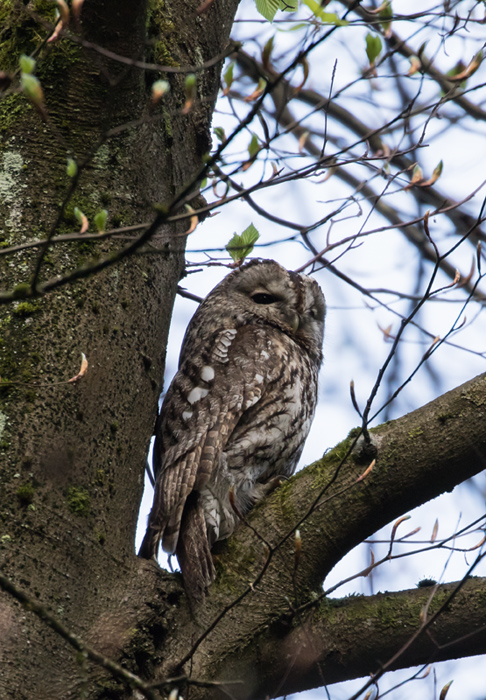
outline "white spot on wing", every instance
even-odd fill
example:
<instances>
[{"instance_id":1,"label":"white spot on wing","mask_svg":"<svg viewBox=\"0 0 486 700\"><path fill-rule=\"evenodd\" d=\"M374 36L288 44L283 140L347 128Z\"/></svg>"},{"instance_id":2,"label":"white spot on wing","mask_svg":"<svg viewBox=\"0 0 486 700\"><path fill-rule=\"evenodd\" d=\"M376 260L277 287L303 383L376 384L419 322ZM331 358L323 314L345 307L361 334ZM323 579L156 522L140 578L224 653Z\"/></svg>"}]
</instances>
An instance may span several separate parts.
<instances>
[{"instance_id":1,"label":"white spot on wing","mask_svg":"<svg viewBox=\"0 0 486 700\"><path fill-rule=\"evenodd\" d=\"M192 417L193 413L192 411L184 411L182 414L182 419L185 421L187 421Z\"/></svg>"},{"instance_id":2,"label":"white spot on wing","mask_svg":"<svg viewBox=\"0 0 486 700\"><path fill-rule=\"evenodd\" d=\"M270 354L263 350L262 349L261 354L262 359L267 360L268 360L270 356L268 355Z\"/></svg>"},{"instance_id":3,"label":"white spot on wing","mask_svg":"<svg viewBox=\"0 0 486 700\"><path fill-rule=\"evenodd\" d=\"M228 350L232 343L237 333L237 329L226 329L219 334L215 341L212 351L212 357L217 361L226 363L228 360Z\"/></svg>"},{"instance_id":4,"label":"white spot on wing","mask_svg":"<svg viewBox=\"0 0 486 700\"><path fill-rule=\"evenodd\" d=\"M201 379L206 382L209 382L213 380L215 375L214 369L210 366L207 365L202 368L201 375Z\"/></svg>"},{"instance_id":5,"label":"white spot on wing","mask_svg":"<svg viewBox=\"0 0 486 700\"><path fill-rule=\"evenodd\" d=\"M198 401L203 398L209 393L207 389L200 387L194 387L190 392L187 397L188 402L192 405Z\"/></svg>"},{"instance_id":6,"label":"white spot on wing","mask_svg":"<svg viewBox=\"0 0 486 700\"><path fill-rule=\"evenodd\" d=\"M256 382L259 384L263 383L264 377L260 374L256 374L255 377Z\"/></svg>"}]
</instances>

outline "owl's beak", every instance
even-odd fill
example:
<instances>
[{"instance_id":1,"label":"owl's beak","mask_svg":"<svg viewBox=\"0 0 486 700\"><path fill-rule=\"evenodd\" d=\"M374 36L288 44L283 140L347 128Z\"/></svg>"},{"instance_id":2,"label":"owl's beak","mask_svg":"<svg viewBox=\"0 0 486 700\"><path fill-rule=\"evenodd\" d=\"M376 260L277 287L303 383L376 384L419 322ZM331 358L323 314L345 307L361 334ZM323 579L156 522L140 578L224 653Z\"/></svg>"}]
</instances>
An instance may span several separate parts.
<instances>
[{"instance_id":1,"label":"owl's beak","mask_svg":"<svg viewBox=\"0 0 486 700\"><path fill-rule=\"evenodd\" d=\"M299 328L300 324L300 316L294 311L288 313L288 322L290 326L294 333L296 333Z\"/></svg>"}]
</instances>

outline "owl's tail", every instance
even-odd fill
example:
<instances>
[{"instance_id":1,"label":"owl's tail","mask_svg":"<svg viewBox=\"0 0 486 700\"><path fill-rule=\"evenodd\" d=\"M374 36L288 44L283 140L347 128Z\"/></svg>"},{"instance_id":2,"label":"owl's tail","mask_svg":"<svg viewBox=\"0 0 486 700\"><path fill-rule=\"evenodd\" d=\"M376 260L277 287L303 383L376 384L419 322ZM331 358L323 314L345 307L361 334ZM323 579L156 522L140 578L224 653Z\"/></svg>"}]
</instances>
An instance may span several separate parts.
<instances>
[{"instance_id":1,"label":"owl's tail","mask_svg":"<svg viewBox=\"0 0 486 700\"><path fill-rule=\"evenodd\" d=\"M215 577L215 571L211 554L203 508L199 501L198 492L193 492L186 501L183 511L175 550L181 570L185 588L189 598L194 602L203 600L208 587L213 581ZM156 559L162 537L162 531L160 526L156 527L149 521L148 527L138 554L141 558L150 559Z\"/></svg>"},{"instance_id":2,"label":"owl's tail","mask_svg":"<svg viewBox=\"0 0 486 700\"><path fill-rule=\"evenodd\" d=\"M157 479L155 487L153 505L148 520L147 529L138 555L145 559L157 558L160 543L162 542L164 551L170 554L174 554L179 536L182 515L187 497L187 491L181 495L178 503L166 502L166 494L168 487L164 479Z\"/></svg>"},{"instance_id":3,"label":"owl's tail","mask_svg":"<svg viewBox=\"0 0 486 700\"><path fill-rule=\"evenodd\" d=\"M215 577L215 571L208 541L206 524L203 509L199 501L198 492L193 492L186 501L181 523L181 527L176 549L176 553L181 570L186 591L190 599L194 601L201 601L204 597L207 589Z\"/></svg>"},{"instance_id":4,"label":"owl's tail","mask_svg":"<svg viewBox=\"0 0 486 700\"><path fill-rule=\"evenodd\" d=\"M160 539L160 531L153 528L149 524L146 531L143 541L138 553L138 556L145 559L150 559L154 558L156 559L158 551Z\"/></svg>"}]
</instances>

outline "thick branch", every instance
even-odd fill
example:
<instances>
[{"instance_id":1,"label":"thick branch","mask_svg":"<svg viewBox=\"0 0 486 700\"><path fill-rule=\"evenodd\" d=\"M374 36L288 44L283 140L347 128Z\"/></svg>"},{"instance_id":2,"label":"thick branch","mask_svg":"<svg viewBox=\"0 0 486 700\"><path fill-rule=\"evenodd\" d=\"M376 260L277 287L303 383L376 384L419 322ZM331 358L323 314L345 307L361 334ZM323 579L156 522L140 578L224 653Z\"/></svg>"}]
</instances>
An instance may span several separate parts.
<instances>
[{"instance_id":1,"label":"thick branch","mask_svg":"<svg viewBox=\"0 0 486 700\"><path fill-rule=\"evenodd\" d=\"M361 483L356 481L372 460L362 454L346 458L352 439L343 442L320 461L302 471L276 491L270 499L252 512L250 523L273 547L266 574L254 589L251 585L267 562L268 549L249 529L242 526L237 533L224 547L217 560L219 576L203 609L196 612L202 629L206 629L220 611L246 591L241 603L231 608L195 651L193 671L198 677L220 678L225 675L233 660L268 627L286 618L292 608L320 593L320 585L333 566L358 543L389 522L411 509L437 496L484 469L486 462L486 422L478 419L486 404L486 375L482 375L414 412L375 429L372 436L379 450L373 470ZM293 576L294 564L293 530L299 527L302 538L302 555L295 581ZM350 677L355 673L349 668Z\"/></svg>"},{"instance_id":2,"label":"thick branch","mask_svg":"<svg viewBox=\"0 0 486 700\"><path fill-rule=\"evenodd\" d=\"M405 648L410 639L424 627L421 615L427 605L429 619L450 596L460 583L388 593L323 601L318 609L293 619L288 625L281 622L267 629L256 642L226 665L225 672L228 678L252 678L253 691L243 697L280 696L375 673L395 655L403 649L388 670L427 664L433 662L486 653L486 608L483 603L486 592L486 579L470 579L429 629L420 634L409 648ZM366 644L356 643L366 639Z\"/></svg>"},{"instance_id":3,"label":"thick branch","mask_svg":"<svg viewBox=\"0 0 486 700\"><path fill-rule=\"evenodd\" d=\"M396 517L441 494L484 469L486 465L486 422L478 419L478 415L486 404L486 375L481 375L408 415L380 426L373 431L373 440L378 449L376 464L371 474L358 485L356 480L372 460L362 455L349 458L341 464L351 443L350 437L318 462L302 471L278 490L264 505L253 512L250 523L275 547L290 531L299 526L302 535L305 560L299 568L302 585L309 589L320 585L330 569L354 546ZM248 557L248 546L261 552L251 571L256 573L266 555L265 549L248 529L241 528L232 542L231 552L220 559L233 568ZM284 556L282 573L289 580L289 560Z\"/></svg>"}]
</instances>

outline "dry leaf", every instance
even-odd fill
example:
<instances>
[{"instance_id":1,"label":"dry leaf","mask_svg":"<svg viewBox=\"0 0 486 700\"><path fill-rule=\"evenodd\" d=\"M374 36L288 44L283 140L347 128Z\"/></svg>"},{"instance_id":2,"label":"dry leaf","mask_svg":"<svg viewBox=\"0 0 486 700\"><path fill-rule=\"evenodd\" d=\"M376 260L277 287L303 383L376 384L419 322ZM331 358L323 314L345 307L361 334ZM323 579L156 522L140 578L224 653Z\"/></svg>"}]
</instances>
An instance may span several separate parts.
<instances>
[{"instance_id":1,"label":"dry leaf","mask_svg":"<svg viewBox=\"0 0 486 700\"><path fill-rule=\"evenodd\" d=\"M483 536L481 540L475 545L467 550L468 551L472 551L482 547L486 540L486 536Z\"/></svg>"},{"instance_id":2,"label":"dry leaf","mask_svg":"<svg viewBox=\"0 0 486 700\"><path fill-rule=\"evenodd\" d=\"M385 328L382 328L379 323L378 325L377 323L379 330L383 333L384 337L384 340L387 341L394 338L391 336L391 332L392 326L391 324Z\"/></svg>"},{"instance_id":3,"label":"dry leaf","mask_svg":"<svg viewBox=\"0 0 486 700\"><path fill-rule=\"evenodd\" d=\"M409 515L405 515L407 516L403 516L396 521L393 526L391 535L391 539L392 543L395 540L396 532L400 524L410 519L412 517Z\"/></svg>"},{"instance_id":4,"label":"dry leaf","mask_svg":"<svg viewBox=\"0 0 486 700\"><path fill-rule=\"evenodd\" d=\"M294 537L294 573L297 569L299 564L302 547L302 543L300 531L296 529Z\"/></svg>"},{"instance_id":5,"label":"dry leaf","mask_svg":"<svg viewBox=\"0 0 486 700\"><path fill-rule=\"evenodd\" d=\"M298 144L299 153L302 155L305 145L309 137L309 131L305 130L306 131L303 131L299 139Z\"/></svg>"},{"instance_id":6,"label":"dry leaf","mask_svg":"<svg viewBox=\"0 0 486 700\"><path fill-rule=\"evenodd\" d=\"M411 76L415 74L420 69L422 65L421 60L417 57L419 56L412 56L410 59L410 68L407 74L409 76Z\"/></svg>"},{"instance_id":7,"label":"dry leaf","mask_svg":"<svg viewBox=\"0 0 486 700\"><path fill-rule=\"evenodd\" d=\"M214 0L204 0L201 4L197 9L196 11L196 15L200 15L208 11Z\"/></svg>"},{"instance_id":8,"label":"dry leaf","mask_svg":"<svg viewBox=\"0 0 486 700\"><path fill-rule=\"evenodd\" d=\"M56 41L59 37L63 29L68 26L69 22L70 13L69 8L65 1L66 0L55 0L59 13L60 17L60 21L58 21L55 28L53 32L47 41L47 43L52 43Z\"/></svg>"},{"instance_id":9,"label":"dry leaf","mask_svg":"<svg viewBox=\"0 0 486 700\"><path fill-rule=\"evenodd\" d=\"M466 277L464 278L460 278L457 283L458 283L458 287L462 287L468 284L472 278L475 271L476 266L476 262L473 258L472 263L472 265L470 271ZM458 270L456 270L456 277L458 273ZM480 242L478 244L480 247Z\"/></svg>"},{"instance_id":10,"label":"dry leaf","mask_svg":"<svg viewBox=\"0 0 486 700\"><path fill-rule=\"evenodd\" d=\"M430 355L432 351L435 346L440 340L440 336L436 336L433 340L431 344L426 351L422 357L422 361L426 360Z\"/></svg>"},{"instance_id":11,"label":"dry leaf","mask_svg":"<svg viewBox=\"0 0 486 700\"><path fill-rule=\"evenodd\" d=\"M296 95L302 89L306 82L308 78L309 74L309 64L306 58L304 57L297 62L302 65L304 76L303 74L303 79L300 84L296 87L295 92Z\"/></svg>"},{"instance_id":12,"label":"dry leaf","mask_svg":"<svg viewBox=\"0 0 486 700\"><path fill-rule=\"evenodd\" d=\"M72 1L71 5L73 14L76 21L77 22L79 22L83 4L85 0L72 0Z\"/></svg>"},{"instance_id":13,"label":"dry leaf","mask_svg":"<svg viewBox=\"0 0 486 700\"><path fill-rule=\"evenodd\" d=\"M375 564L375 559L374 554L372 549L370 549L370 556L371 562L369 566L361 572L361 575L365 577L369 576L373 569Z\"/></svg>"},{"instance_id":14,"label":"dry leaf","mask_svg":"<svg viewBox=\"0 0 486 700\"><path fill-rule=\"evenodd\" d=\"M74 383L86 375L88 368L88 362L86 357L84 353L81 353L82 359L81 365L79 373L75 376L68 380L68 383Z\"/></svg>"},{"instance_id":15,"label":"dry leaf","mask_svg":"<svg viewBox=\"0 0 486 700\"><path fill-rule=\"evenodd\" d=\"M190 206L186 204L186 211L194 215L190 217L190 225L189 229L185 232L185 235L188 235L192 233L196 228L199 222L198 215L196 214L194 209Z\"/></svg>"},{"instance_id":16,"label":"dry leaf","mask_svg":"<svg viewBox=\"0 0 486 700\"><path fill-rule=\"evenodd\" d=\"M350 380L350 394L353 406L360 417L362 417L362 414L359 407L355 393L354 386L354 380Z\"/></svg>"},{"instance_id":17,"label":"dry leaf","mask_svg":"<svg viewBox=\"0 0 486 700\"><path fill-rule=\"evenodd\" d=\"M82 214L82 223L80 231L81 234L85 233L88 229L89 225L88 219L86 215Z\"/></svg>"},{"instance_id":18,"label":"dry leaf","mask_svg":"<svg viewBox=\"0 0 486 700\"><path fill-rule=\"evenodd\" d=\"M375 458L368 467L357 479L356 483L363 481L372 471L376 463L376 462Z\"/></svg>"},{"instance_id":19,"label":"dry leaf","mask_svg":"<svg viewBox=\"0 0 486 700\"><path fill-rule=\"evenodd\" d=\"M440 695L439 700L445 700L445 698L449 689L453 682L454 681L451 681L445 685L442 689Z\"/></svg>"},{"instance_id":20,"label":"dry leaf","mask_svg":"<svg viewBox=\"0 0 486 700\"><path fill-rule=\"evenodd\" d=\"M481 50L472 60L466 68L462 71L452 76L447 76L447 79L452 82L461 82L467 79L477 71L481 64L483 59Z\"/></svg>"}]
</instances>

